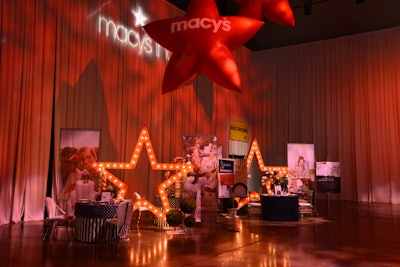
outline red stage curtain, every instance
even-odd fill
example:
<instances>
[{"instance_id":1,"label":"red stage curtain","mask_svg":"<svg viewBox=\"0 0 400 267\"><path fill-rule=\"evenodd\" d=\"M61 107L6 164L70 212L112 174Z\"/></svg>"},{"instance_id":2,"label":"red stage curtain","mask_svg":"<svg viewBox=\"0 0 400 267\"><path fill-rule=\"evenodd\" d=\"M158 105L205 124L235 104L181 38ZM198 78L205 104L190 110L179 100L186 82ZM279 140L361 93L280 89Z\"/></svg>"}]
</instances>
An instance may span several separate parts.
<instances>
[{"instance_id":1,"label":"red stage curtain","mask_svg":"<svg viewBox=\"0 0 400 267\"><path fill-rule=\"evenodd\" d=\"M211 134L218 136L218 144L223 147L223 156L227 156L229 140L228 127L230 118L249 122L251 137L257 137L266 165L286 165L286 143L314 143L317 161L340 161L342 169L342 199L357 201L400 203L399 125L400 43L400 27L371 33L266 51L252 52L243 47L234 53L240 70L244 93L229 91L213 84L202 75L190 85L165 95L161 95L161 85L166 63L165 56L140 54L138 49L114 40L98 30L99 15L104 16L135 31L140 38L145 38L145 33L135 25L131 10L140 5L149 18L148 22L184 14L168 2L161 4L159 0L136 1L81 1L37 0L33 1L1 1L0 6L1 43L0 48L0 224L25 220L40 220L43 216L47 177L49 172L53 180L53 195L57 196L59 183L57 178L60 128L101 129L100 161L129 161L143 124L147 124L158 162L171 162L174 157L182 155L182 135ZM137 169L132 171L114 171L129 187L126 198L133 198L132 193L137 191L151 200L157 193L156 186L163 180L163 173L151 170L146 155L143 151ZM50 152L54 154L54 170L49 170ZM51 147L52 129L54 141Z\"/></svg>"}]
</instances>

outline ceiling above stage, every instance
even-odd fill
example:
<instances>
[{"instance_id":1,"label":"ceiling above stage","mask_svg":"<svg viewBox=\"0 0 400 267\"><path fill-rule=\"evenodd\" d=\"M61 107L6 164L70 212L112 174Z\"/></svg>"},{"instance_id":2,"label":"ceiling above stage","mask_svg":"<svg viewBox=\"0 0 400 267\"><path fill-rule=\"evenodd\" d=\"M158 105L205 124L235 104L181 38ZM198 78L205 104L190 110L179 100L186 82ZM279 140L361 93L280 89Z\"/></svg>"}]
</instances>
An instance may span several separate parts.
<instances>
[{"instance_id":1,"label":"ceiling above stage","mask_svg":"<svg viewBox=\"0 0 400 267\"><path fill-rule=\"evenodd\" d=\"M246 45L250 50L256 51L322 40L361 33L399 26L400 24L400 0L288 0L294 13L296 25L294 28L281 26L267 20L265 24L262 28ZM220 15L236 15L239 5L232 0L216 0ZM186 10L190 0L167 0L182 10Z\"/></svg>"}]
</instances>

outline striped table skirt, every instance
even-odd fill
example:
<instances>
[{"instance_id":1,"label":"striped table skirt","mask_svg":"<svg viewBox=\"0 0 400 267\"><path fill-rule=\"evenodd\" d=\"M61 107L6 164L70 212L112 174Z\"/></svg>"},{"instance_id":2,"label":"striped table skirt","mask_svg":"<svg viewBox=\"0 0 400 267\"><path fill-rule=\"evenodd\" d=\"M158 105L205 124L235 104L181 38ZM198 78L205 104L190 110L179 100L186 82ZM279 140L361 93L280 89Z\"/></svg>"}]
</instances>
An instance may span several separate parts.
<instances>
[{"instance_id":1,"label":"striped table skirt","mask_svg":"<svg viewBox=\"0 0 400 267\"><path fill-rule=\"evenodd\" d=\"M105 223L107 219L110 219L116 216L117 210L117 205L105 205L87 204L77 203L75 207L75 211L76 219L75 226L74 239L78 241L91 243L106 240L111 238L111 236L115 230L110 224Z\"/></svg>"}]
</instances>

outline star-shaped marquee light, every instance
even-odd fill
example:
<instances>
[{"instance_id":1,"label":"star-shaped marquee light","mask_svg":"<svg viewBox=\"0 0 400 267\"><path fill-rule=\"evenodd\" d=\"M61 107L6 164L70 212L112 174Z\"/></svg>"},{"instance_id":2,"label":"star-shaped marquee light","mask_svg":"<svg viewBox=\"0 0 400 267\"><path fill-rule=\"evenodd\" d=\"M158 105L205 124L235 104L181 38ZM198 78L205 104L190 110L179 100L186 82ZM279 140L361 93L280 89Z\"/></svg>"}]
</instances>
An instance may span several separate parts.
<instances>
[{"instance_id":1,"label":"star-shaped marquee light","mask_svg":"<svg viewBox=\"0 0 400 267\"><path fill-rule=\"evenodd\" d=\"M288 1L289 0L235 0L235 2L239 3L240 7L238 12L239 16L243 16L257 19L261 19L265 17L278 24L285 26L295 27L295 21L292 9Z\"/></svg>"},{"instance_id":2,"label":"star-shaped marquee light","mask_svg":"<svg viewBox=\"0 0 400 267\"><path fill-rule=\"evenodd\" d=\"M288 170L287 166L265 166L263 158L259 148L258 143L255 137L254 137L251 145L249 149L248 153L246 157L247 161L246 167L247 171L249 171L255 154L256 157L258 166L260 171L264 172L271 171L278 172L282 175L283 175L287 174ZM249 202L249 198L256 198L260 199L260 197L258 193L254 193L247 198L239 199L241 200L237 199L238 203L238 205L237 209L239 209Z\"/></svg>"},{"instance_id":3,"label":"star-shaped marquee light","mask_svg":"<svg viewBox=\"0 0 400 267\"><path fill-rule=\"evenodd\" d=\"M262 26L265 23L257 19L235 16L220 16L216 5L215 0L191 0L188 6L185 18L177 18L158 20L150 23L144 26L145 31L158 43L172 53L164 74L162 89L163 94L173 91L189 83L201 74L205 75L217 84L231 90L241 92L241 83L238 68L231 52L246 43Z\"/></svg>"},{"instance_id":4,"label":"star-shaped marquee light","mask_svg":"<svg viewBox=\"0 0 400 267\"><path fill-rule=\"evenodd\" d=\"M130 162L99 162L95 164L95 166L100 174L120 189L118 198L124 198L128 187L124 182L107 170L114 169L130 169L134 170L137 164L143 146L145 146L152 170L166 170L175 171L175 174L171 176L160 184L158 186L158 190L162 203L163 211L144 198L142 198L134 203L134 210L142 206L144 206L158 218L165 221L166 219L166 213L171 209L165 189L172 185L189 171L191 171L196 166L192 164L166 163L158 163L155 155L149 134L147 127L143 126L131 158Z\"/></svg>"},{"instance_id":5,"label":"star-shaped marquee light","mask_svg":"<svg viewBox=\"0 0 400 267\"><path fill-rule=\"evenodd\" d=\"M140 6L136 11L132 9L131 11L135 18L135 24L134 22L135 27L141 27L145 25L145 23L148 19L143 12Z\"/></svg>"}]
</instances>

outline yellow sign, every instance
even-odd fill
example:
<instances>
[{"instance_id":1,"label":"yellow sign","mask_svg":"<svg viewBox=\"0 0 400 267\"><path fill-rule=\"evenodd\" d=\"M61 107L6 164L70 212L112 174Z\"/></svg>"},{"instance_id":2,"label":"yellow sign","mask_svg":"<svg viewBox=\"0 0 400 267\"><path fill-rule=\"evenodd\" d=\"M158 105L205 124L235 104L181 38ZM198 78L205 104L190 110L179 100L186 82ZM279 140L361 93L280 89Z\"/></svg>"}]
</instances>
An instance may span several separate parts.
<instances>
[{"instance_id":1,"label":"yellow sign","mask_svg":"<svg viewBox=\"0 0 400 267\"><path fill-rule=\"evenodd\" d=\"M247 123L239 121L233 120L231 120L230 123L230 137L229 135L230 140L234 140L246 142L249 142L249 127Z\"/></svg>"}]
</instances>

